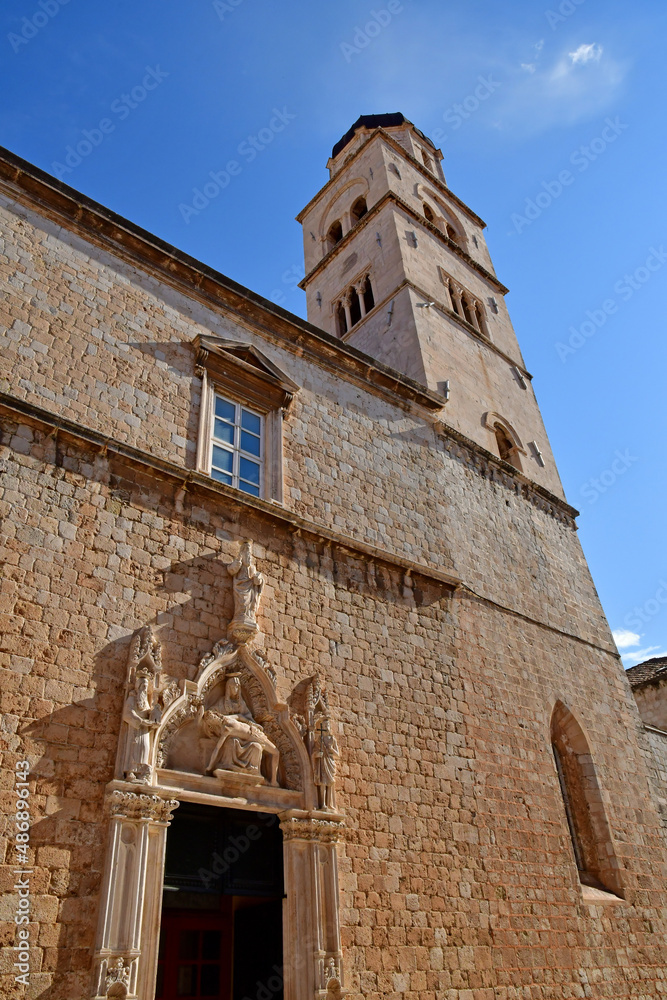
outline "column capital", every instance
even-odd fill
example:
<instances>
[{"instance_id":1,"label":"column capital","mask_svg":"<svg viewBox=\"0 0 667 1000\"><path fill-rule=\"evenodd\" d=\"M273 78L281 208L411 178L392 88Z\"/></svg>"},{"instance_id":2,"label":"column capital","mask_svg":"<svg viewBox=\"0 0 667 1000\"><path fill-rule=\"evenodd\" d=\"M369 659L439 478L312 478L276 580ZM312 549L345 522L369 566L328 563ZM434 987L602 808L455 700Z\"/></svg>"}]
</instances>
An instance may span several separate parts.
<instances>
[{"instance_id":1,"label":"column capital","mask_svg":"<svg viewBox=\"0 0 667 1000\"><path fill-rule=\"evenodd\" d=\"M321 843L334 843L338 841L344 828L344 822L338 818L330 818L306 817L283 814L280 819L280 827L285 841L297 840L308 841L313 841Z\"/></svg>"},{"instance_id":2,"label":"column capital","mask_svg":"<svg viewBox=\"0 0 667 1000\"><path fill-rule=\"evenodd\" d=\"M132 792L115 789L109 795L107 802L111 816L131 820L149 821L167 824L171 821L173 813L180 803L173 799L164 799L159 796Z\"/></svg>"}]
</instances>

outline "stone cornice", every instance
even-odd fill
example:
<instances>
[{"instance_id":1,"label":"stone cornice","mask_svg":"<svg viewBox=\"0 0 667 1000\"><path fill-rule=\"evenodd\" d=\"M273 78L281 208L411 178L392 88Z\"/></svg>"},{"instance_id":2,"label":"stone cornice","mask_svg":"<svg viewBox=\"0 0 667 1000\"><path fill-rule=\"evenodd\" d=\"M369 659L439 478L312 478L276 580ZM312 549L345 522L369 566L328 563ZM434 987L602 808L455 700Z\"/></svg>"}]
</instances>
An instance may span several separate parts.
<instances>
[{"instance_id":1,"label":"stone cornice","mask_svg":"<svg viewBox=\"0 0 667 1000\"><path fill-rule=\"evenodd\" d=\"M240 492L196 471L190 471L179 465L129 445L114 440L96 431L54 414L36 405L0 391L0 408L30 419L73 440L97 447L103 452L114 454L129 462L149 470L158 479L168 479L190 492L198 491L211 497L221 496L231 505L246 511L250 508L295 532L304 532L345 550L362 555L368 559L398 567L407 573L434 580L451 588L457 587L461 581L455 573L419 563L311 521L277 504Z\"/></svg>"},{"instance_id":2,"label":"stone cornice","mask_svg":"<svg viewBox=\"0 0 667 1000\"><path fill-rule=\"evenodd\" d=\"M416 382L285 310L100 205L8 151L0 147L0 188L6 195L66 228L93 244L168 284L189 298L199 299L208 307L233 315L238 324L257 332L280 348L306 358L338 376L395 402L413 403L431 410L438 410L446 404L443 398Z\"/></svg>"},{"instance_id":3,"label":"stone cornice","mask_svg":"<svg viewBox=\"0 0 667 1000\"><path fill-rule=\"evenodd\" d=\"M24 416L74 439L118 455L128 461L149 469L160 478L170 479L190 491L198 490L210 496L223 496L227 502L242 509L250 508L296 531L302 531L347 550L361 554L370 559L400 567L406 572L435 580L455 589L462 582L455 573L414 561L316 523L272 502L253 497L225 485L201 473L193 471L134 447L114 440L96 431L54 414L34 404L0 392L0 408ZM570 528L576 528L575 519L579 512L564 501L528 479L512 466L495 456L479 445L440 421L433 420L434 431L447 445L451 455L485 478L500 483Z\"/></svg>"},{"instance_id":4,"label":"stone cornice","mask_svg":"<svg viewBox=\"0 0 667 1000\"><path fill-rule=\"evenodd\" d=\"M311 270L299 283L299 287L305 289L324 267L328 265L331 260L347 248L360 229L374 218L389 201L398 206L416 223L424 226L438 236L442 242L468 265L473 270L490 283L500 294L505 295L510 290L458 245L417 212L394 192L389 190L374 204L356 225L345 234L342 238Z\"/></svg>"},{"instance_id":5,"label":"stone cornice","mask_svg":"<svg viewBox=\"0 0 667 1000\"><path fill-rule=\"evenodd\" d=\"M306 214L330 189L342 170L351 164L376 137L380 137L405 159L454 203L477 224L482 228L486 228L486 223L440 179L409 153L387 132L382 128L377 128L371 132L367 139L354 151L347 156L337 171L313 197L294 219L301 223Z\"/></svg>"}]
</instances>

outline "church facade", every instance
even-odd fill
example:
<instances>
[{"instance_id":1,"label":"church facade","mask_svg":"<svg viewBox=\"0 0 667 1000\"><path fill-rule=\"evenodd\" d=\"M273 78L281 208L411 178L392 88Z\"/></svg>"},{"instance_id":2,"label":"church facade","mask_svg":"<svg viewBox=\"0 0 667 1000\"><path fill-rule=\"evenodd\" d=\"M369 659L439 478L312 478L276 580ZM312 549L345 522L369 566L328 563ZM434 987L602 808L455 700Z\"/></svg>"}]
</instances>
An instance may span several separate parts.
<instances>
[{"instance_id":1,"label":"church facade","mask_svg":"<svg viewBox=\"0 0 667 1000\"><path fill-rule=\"evenodd\" d=\"M578 542L574 510L565 500L538 406L477 216L446 186L439 149L400 114L361 117L332 150L329 181L302 210L308 322L281 309L8 153L0 157L1 270L2 580L3 941L2 996L141 1000L215 996L227 1000L548 1000L663 996L667 990L665 732L641 720Z\"/></svg>"}]
</instances>

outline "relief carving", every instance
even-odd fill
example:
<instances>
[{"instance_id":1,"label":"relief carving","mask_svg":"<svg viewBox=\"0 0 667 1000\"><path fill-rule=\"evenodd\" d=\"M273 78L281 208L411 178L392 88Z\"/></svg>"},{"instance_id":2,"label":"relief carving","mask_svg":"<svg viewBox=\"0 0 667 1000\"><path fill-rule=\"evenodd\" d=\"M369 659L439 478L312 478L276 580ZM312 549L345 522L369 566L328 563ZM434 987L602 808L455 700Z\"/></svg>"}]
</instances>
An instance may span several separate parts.
<instances>
[{"instance_id":1,"label":"relief carving","mask_svg":"<svg viewBox=\"0 0 667 1000\"><path fill-rule=\"evenodd\" d=\"M161 647L150 626L146 626L135 635L130 647L126 685L126 694L122 714L124 726L124 747L122 773L127 780L140 784L149 784L152 777L152 757L155 734L161 723L164 712L180 694L180 685L175 679L163 676L161 664Z\"/></svg>"},{"instance_id":2,"label":"relief carving","mask_svg":"<svg viewBox=\"0 0 667 1000\"><path fill-rule=\"evenodd\" d=\"M140 794L132 792L127 792L116 789L111 792L108 803L111 816L133 820L149 820L162 823L169 823L175 810L179 805L178 800L164 799L157 795Z\"/></svg>"},{"instance_id":3,"label":"relief carving","mask_svg":"<svg viewBox=\"0 0 667 1000\"><path fill-rule=\"evenodd\" d=\"M292 719L300 732L310 756L313 770L313 777L318 797L318 808L323 811L335 811L335 785L337 773L337 763L340 751L336 738L331 731L330 714L326 692L319 678L315 676L297 685L292 697Z\"/></svg>"},{"instance_id":4,"label":"relief carving","mask_svg":"<svg viewBox=\"0 0 667 1000\"><path fill-rule=\"evenodd\" d=\"M279 760L279 751L254 718L242 694L240 674L235 672L226 675L222 698L202 715L200 730L205 738L215 737L217 741L206 766L206 772L219 777L225 771L239 772L262 780L262 757L268 757L269 783L276 786Z\"/></svg>"},{"instance_id":5,"label":"relief carving","mask_svg":"<svg viewBox=\"0 0 667 1000\"><path fill-rule=\"evenodd\" d=\"M252 543L247 541L242 543L238 557L226 566L233 580L234 616L228 627L228 635L235 643L242 644L249 642L259 631L256 617L264 584L264 577L258 572L252 556Z\"/></svg>"},{"instance_id":6,"label":"relief carving","mask_svg":"<svg viewBox=\"0 0 667 1000\"><path fill-rule=\"evenodd\" d=\"M114 964L110 966L105 977L105 993L108 998L125 998L130 984L131 967L131 963L126 961L123 957L119 957Z\"/></svg>"}]
</instances>

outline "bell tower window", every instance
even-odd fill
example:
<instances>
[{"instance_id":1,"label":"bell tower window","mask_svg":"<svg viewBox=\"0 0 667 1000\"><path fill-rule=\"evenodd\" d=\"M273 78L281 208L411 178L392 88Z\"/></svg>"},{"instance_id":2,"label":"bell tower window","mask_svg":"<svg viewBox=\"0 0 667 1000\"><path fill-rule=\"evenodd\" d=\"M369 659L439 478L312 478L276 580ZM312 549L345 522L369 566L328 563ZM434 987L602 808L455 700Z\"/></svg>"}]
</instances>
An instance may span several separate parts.
<instances>
[{"instance_id":1,"label":"bell tower window","mask_svg":"<svg viewBox=\"0 0 667 1000\"><path fill-rule=\"evenodd\" d=\"M343 238L343 231L341 222L337 219L329 228L327 236L327 247L329 250L336 246Z\"/></svg>"},{"instance_id":2,"label":"bell tower window","mask_svg":"<svg viewBox=\"0 0 667 1000\"><path fill-rule=\"evenodd\" d=\"M336 331L339 337L342 337L348 330L347 320L345 308L343 303L339 302L336 307L335 313L336 321Z\"/></svg>"},{"instance_id":3,"label":"bell tower window","mask_svg":"<svg viewBox=\"0 0 667 1000\"><path fill-rule=\"evenodd\" d=\"M359 221L367 214L368 210L366 201L364 197L359 197L352 206L351 211L351 216L353 224Z\"/></svg>"},{"instance_id":4,"label":"bell tower window","mask_svg":"<svg viewBox=\"0 0 667 1000\"><path fill-rule=\"evenodd\" d=\"M370 277L367 276L363 285L362 294L366 314L373 308L375 304L373 292L371 284Z\"/></svg>"},{"instance_id":5,"label":"bell tower window","mask_svg":"<svg viewBox=\"0 0 667 1000\"><path fill-rule=\"evenodd\" d=\"M495 423L494 429L499 456L502 460L507 462L521 472L521 464L518 456L516 447L510 438L506 430L499 423Z\"/></svg>"},{"instance_id":6,"label":"bell tower window","mask_svg":"<svg viewBox=\"0 0 667 1000\"><path fill-rule=\"evenodd\" d=\"M427 221L435 225L436 224L435 215L430 207L427 203L423 203L423 210L424 216Z\"/></svg>"},{"instance_id":7,"label":"bell tower window","mask_svg":"<svg viewBox=\"0 0 667 1000\"><path fill-rule=\"evenodd\" d=\"M356 288L352 288L350 292L350 305L351 325L353 326L360 320L362 315L359 295Z\"/></svg>"}]
</instances>

